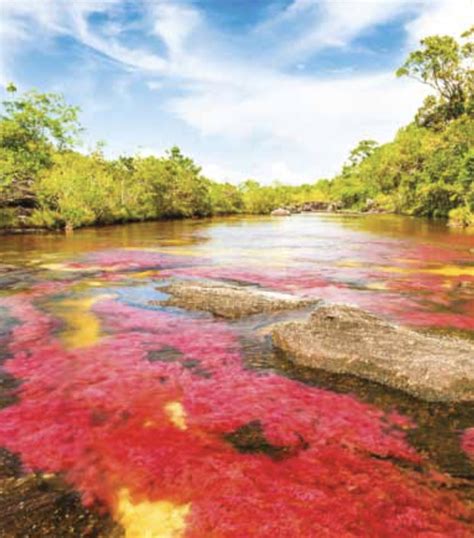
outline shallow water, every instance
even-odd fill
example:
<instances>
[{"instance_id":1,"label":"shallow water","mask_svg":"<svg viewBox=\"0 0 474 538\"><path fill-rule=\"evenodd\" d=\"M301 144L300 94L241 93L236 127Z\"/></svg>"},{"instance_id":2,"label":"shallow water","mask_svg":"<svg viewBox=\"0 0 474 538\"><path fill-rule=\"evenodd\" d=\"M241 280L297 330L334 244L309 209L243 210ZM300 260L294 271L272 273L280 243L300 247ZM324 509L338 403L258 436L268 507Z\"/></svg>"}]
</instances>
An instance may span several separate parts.
<instances>
[{"instance_id":1,"label":"shallow water","mask_svg":"<svg viewBox=\"0 0 474 538\"><path fill-rule=\"evenodd\" d=\"M0 448L0 511L10 498L37 498L38 483L21 491L12 479L2 484L2 478L40 472L34 480L62 480L51 489L75 495L76 503L37 510L38 501L27 514L9 507L0 536L23 536L37 515L43 535L63 535L55 510L71 511L72 535L134 536L310 536L471 536L473 527L474 472L467 430L474 426L474 407L427 404L372 383L293 366L290 359L273 349L268 330L275 321L306 316L308 311L261 315L230 322L207 314L155 306L164 297L159 287L172 276L213 278L339 302L350 302L395 321L426 330L474 338L474 234L423 220L391 216L305 215L282 218L248 218L139 224L83 230L70 235L1 237L0 262L15 266L0 277Z\"/></svg>"}]
</instances>

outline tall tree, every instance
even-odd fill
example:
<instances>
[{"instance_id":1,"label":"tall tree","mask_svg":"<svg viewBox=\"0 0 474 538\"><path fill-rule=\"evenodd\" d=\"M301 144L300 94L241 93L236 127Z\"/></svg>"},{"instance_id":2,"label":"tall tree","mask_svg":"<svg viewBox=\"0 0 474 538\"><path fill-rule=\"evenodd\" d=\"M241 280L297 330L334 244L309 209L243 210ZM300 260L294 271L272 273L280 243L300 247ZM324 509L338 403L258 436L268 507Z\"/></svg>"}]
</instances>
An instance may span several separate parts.
<instances>
[{"instance_id":1,"label":"tall tree","mask_svg":"<svg viewBox=\"0 0 474 538\"><path fill-rule=\"evenodd\" d=\"M407 76L423 83L435 90L436 95L428 97L418 115L418 122L423 125L434 125L454 119L460 116L472 106L474 87L474 43L473 39L474 27L461 35L463 41L459 42L450 36L442 36L434 35L421 40L421 48L410 53L404 64L396 72L398 77Z\"/></svg>"}]
</instances>

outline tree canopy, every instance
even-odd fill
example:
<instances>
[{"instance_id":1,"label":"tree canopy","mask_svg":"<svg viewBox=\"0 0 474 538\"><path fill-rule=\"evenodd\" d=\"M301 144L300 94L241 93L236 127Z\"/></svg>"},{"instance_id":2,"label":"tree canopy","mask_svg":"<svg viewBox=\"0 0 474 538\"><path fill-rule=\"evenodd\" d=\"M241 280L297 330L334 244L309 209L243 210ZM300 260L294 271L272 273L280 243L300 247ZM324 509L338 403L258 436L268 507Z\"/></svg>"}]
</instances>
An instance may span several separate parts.
<instances>
[{"instance_id":1,"label":"tree canopy","mask_svg":"<svg viewBox=\"0 0 474 538\"><path fill-rule=\"evenodd\" d=\"M51 165L53 161L53 155L55 151L63 151L72 147L76 143L80 128L78 121L78 107L67 105L62 96L54 93L40 93L33 90L17 96L17 89L12 83L6 87L10 98L3 102L3 111L0 115L0 189L7 186L17 180L33 180L40 170Z\"/></svg>"},{"instance_id":2,"label":"tree canopy","mask_svg":"<svg viewBox=\"0 0 474 538\"><path fill-rule=\"evenodd\" d=\"M429 86L435 91L435 95L427 98L417 117L420 123L426 125L449 121L458 117L467 111L473 106L474 85L474 67L473 63L474 53L474 26L471 29L462 34L460 43L450 36L431 36L421 40L421 48L410 53L404 64L396 72L397 76L408 76Z\"/></svg>"}]
</instances>

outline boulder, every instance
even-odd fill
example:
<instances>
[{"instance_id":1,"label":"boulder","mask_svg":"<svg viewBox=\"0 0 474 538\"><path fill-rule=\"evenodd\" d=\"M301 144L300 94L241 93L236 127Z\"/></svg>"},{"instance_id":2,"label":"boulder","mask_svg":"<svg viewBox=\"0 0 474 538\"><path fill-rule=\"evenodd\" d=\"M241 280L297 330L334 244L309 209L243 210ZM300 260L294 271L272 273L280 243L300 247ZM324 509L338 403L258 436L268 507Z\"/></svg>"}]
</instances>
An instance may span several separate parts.
<instances>
[{"instance_id":1,"label":"boulder","mask_svg":"<svg viewBox=\"0 0 474 538\"><path fill-rule=\"evenodd\" d=\"M465 340L423 334L407 328L391 324L356 307L341 305L325 305L316 309L307 320L276 324L272 331L273 341L276 346L289 354L289 358L297 364L343 374L350 374L402 390L418 398L429 401L474 401L474 344Z\"/></svg>"},{"instance_id":2,"label":"boulder","mask_svg":"<svg viewBox=\"0 0 474 538\"><path fill-rule=\"evenodd\" d=\"M169 306L175 306L187 309L207 311L219 316L232 319L244 316L262 313L303 308L317 304L317 300L303 298L287 294L265 291L248 286L238 286L216 281L204 280L176 280L165 286L158 289L170 295L168 299L161 301L153 301L152 304L159 304Z\"/></svg>"},{"instance_id":3,"label":"boulder","mask_svg":"<svg viewBox=\"0 0 474 538\"><path fill-rule=\"evenodd\" d=\"M273 210L271 213L272 216L290 216L291 214L292 213L288 210L283 208L280 208Z\"/></svg>"}]
</instances>

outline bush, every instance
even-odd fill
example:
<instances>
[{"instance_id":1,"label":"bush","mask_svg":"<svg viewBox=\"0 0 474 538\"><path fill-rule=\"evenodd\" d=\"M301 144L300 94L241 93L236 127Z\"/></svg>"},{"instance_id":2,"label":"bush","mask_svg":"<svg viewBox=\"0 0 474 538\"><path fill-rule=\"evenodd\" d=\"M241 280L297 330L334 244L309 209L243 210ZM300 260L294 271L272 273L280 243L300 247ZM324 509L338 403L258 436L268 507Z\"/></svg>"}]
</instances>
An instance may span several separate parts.
<instances>
[{"instance_id":1,"label":"bush","mask_svg":"<svg viewBox=\"0 0 474 538\"><path fill-rule=\"evenodd\" d=\"M469 208L464 206L453 209L449 212L449 225L453 227L463 227L474 226L474 214Z\"/></svg>"}]
</instances>

